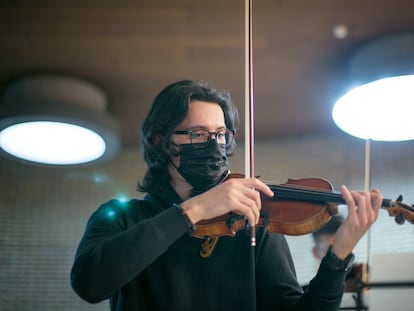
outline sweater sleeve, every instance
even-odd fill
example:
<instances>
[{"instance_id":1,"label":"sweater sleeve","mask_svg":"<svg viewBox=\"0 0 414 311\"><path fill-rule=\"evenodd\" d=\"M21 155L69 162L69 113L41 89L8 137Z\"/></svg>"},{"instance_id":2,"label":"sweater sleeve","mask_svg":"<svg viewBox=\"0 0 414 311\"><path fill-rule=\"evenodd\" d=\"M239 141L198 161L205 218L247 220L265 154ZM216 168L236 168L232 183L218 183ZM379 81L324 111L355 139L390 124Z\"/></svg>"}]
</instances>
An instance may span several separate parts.
<instances>
[{"instance_id":1,"label":"sweater sleeve","mask_svg":"<svg viewBox=\"0 0 414 311\"><path fill-rule=\"evenodd\" d=\"M257 273L258 301L259 309L264 310L283 311L281 310L298 311L331 311L338 310L343 295L346 272L334 270L325 265L321 265L316 275L310 283L308 290L304 293L297 280L292 257L286 240L284 236L279 234L272 234L266 236L256 268Z\"/></svg>"},{"instance_id":2,"label":"sweater sleeve","mask_svg":"<svg viewBox=\"0 0 414 311\"><path fill-rule=\"evenodd\" d=\"M310 282L306 295L312 306L316 306L315 310L328 311L338 310L342 299L345 287L345 280L347 272L343 270L335 270L331 268L326 264L326 260L322 260L321 264L315 277Z\"/></svg>"},{"instance_id":3,"label":"sweater sleeve","mask_svg":"<svg viewBox=\"0 0 414 311\"><path fill-rule=\"evenodd\" d=\"M92 215L87 224L85 232L78 247L71 273L71 284L76 293L85 300L91 303L96 303L106 299L139 274L167 250L169 246L188 231L188 224L179 210L174 206L166 209L153 217L135 220L128 208L118 201L112 200L98 208Z\"/></svg>"}]
</instances>

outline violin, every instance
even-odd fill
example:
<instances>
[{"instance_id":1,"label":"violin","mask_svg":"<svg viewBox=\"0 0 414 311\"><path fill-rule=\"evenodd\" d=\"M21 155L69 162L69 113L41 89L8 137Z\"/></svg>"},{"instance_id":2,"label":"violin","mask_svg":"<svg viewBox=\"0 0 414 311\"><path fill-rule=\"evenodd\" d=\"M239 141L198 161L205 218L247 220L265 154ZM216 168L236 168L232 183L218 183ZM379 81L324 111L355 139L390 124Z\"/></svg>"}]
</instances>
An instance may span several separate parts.
<instances>
[{"instance_id":1,"label":"violin","mask_svg":"<svg viewBox=\"0 0 414 311\"><path fill-rule=\"evenodd\" d=\"M325 179L319 178L307 178L303 179L289 179L286 183L277 185L268 185L274 193L274 197L270 198L261 194L262 208L260 214L260 219L257 226L266 228L269 233L280 233L288 235L302 235L310 233L317 230L326 224L332 216L338 213L337 205L345 203L341 193L334 191L332 184ZM235 236L238 231L250 228L244 217L233 213L229 213L209 220L204 220L197 223L191 235L200 238L216 238L222 236ZM383 199L382 206L398 224L402 224L407 220L414 225L414 207L403 203L401 194L396 201L388 199ZM226 180L230 178L244 178L243 174L230 174Z\"/></svg>"}]
</instances>

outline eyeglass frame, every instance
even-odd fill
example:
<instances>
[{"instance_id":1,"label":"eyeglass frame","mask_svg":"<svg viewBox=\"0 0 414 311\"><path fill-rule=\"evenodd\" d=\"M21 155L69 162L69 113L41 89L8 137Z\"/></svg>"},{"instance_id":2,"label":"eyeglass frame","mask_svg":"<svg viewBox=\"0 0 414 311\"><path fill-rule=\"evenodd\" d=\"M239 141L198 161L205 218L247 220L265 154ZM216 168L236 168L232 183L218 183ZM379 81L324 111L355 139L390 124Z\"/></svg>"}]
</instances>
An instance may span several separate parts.
<instances>
[{"instance_id":1,"label":"eyeglass frame","mask_svg":"<svg viewBox=\"0 0 414 311\"><path fill-rule=\"evenodd\" d=\"M231 138L229 142L228 143L226 138L226 143L225 142L226 147L230 147L234 140L234 137L236 133L235 130L229 129L223 129L215 132L211 132L203 128L196 128L198 129L186 130L178 130L174 131L174 134L181 135L188 135L190 142L194 147L199 148L204 148L209 145L212 139L212 135L214 134L214 139L217 143L217 135L220 133L224 132L225 138L227 133L231 133ZM193 143L192 133L196 131L203 131L208 134L207 138L208 137L206 142L197 143Z\"/></svg>"}]
</instances>

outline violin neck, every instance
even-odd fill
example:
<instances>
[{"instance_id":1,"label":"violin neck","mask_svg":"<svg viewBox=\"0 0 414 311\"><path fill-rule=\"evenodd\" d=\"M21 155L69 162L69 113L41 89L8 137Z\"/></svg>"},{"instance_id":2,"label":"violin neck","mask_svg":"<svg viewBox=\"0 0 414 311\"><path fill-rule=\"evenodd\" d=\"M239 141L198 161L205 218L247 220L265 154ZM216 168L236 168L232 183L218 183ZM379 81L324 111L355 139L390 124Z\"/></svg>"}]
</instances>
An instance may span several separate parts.
<instances>
[{"instance_id":1,"label":"violin neck","mask_svg":"<svg viewBox=\"0 0 414 311\"><path fill-rule=\"evenodd\" d=\"M283 185L273 185L269 186L275 195L275 200L291 200L307 202L312 203L322 204L327 203L335 203L344 204L346 203L342 196L342 193L333 191L316 190L304 187L294 187ZM389 199L383 199L382 206L386 208L394 206L394 202Z\"/></svg>"}]
</instances>

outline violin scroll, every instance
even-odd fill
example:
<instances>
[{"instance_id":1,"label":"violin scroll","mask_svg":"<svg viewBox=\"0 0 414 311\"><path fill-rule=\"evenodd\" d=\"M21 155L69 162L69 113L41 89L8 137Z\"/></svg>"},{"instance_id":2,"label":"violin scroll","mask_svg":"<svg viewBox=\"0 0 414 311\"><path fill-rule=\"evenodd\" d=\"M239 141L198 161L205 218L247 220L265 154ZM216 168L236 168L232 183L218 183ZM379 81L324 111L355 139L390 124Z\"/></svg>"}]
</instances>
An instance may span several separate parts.
<instances>
[{"instance_id":1,"label":"violin scroll","mask_svg":"<svg viewBox=\"0 0 414 311\"><path fill-rule=\"evenodd\" d=\"M411 224L414 224L414 206L409 206L409 205L402 202L403 198L401 194L399 196L395 202L390 202L390 207L389 205L386 209L389 215L389 216L394 217L396 223L400 225L404 224L407 219Z\"/></svg>"}]
</instances>

